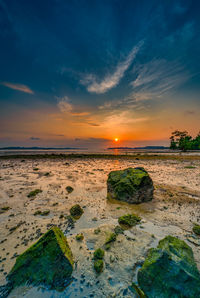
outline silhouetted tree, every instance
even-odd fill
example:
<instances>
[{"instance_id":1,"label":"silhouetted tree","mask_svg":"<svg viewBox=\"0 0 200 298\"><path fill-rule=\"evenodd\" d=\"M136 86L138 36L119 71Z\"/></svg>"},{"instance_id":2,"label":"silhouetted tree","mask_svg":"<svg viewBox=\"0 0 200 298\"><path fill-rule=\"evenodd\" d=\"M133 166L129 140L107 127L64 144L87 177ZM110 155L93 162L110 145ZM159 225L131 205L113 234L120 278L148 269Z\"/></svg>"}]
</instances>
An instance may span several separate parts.
<instances>
[{"instance_id":1,"label":"silhouetted tree","mask_svg":"<svg viewBox=\"0 0 200 298\"><path fill-rule=\"evenodd\" d=\"M187 131L179 131L177 130L173 132L170 138L170 149L178 149L183 151L192 150L200 150L200 131L197 135L196 138L192 139L192 138L188 133Z\"/></svg>"}]
</instances>

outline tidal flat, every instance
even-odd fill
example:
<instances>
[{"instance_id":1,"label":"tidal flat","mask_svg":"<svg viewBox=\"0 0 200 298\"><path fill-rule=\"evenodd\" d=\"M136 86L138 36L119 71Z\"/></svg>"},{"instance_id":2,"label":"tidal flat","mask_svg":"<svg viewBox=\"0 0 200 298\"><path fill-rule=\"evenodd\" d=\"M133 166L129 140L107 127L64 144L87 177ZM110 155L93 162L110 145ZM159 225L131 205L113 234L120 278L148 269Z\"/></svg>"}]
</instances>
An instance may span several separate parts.
<instances>
[{"instance_id":1,"label":"tidal flat","mask_svg":"<svg viewBox=\"0 0 200 298\"><path fill-rule=\"evenodd\" d=\"M149 249L157 246L159 240L168 235L175 236L183 240L192 248L197 266L200 271L200 237L193 234L193 223L200 223L200 157L178 155L131 158L126 156L117 157L107 156L75 156L68 158L56 156L52 158L23 157L0 159L0 284L5 285L7 275L15 263L17 257L39 239L41 235L54 225L60 227L67 239L73 253L75 265L71 284L61 292L48 290L43 287L24 286L14 289L8 297L137 297L131 290L130 286L132 282L137 280L137 272L145 258ZM107 199L107 179L110 171L124 169L131 167L144 167L152 178L155 188L153 201L135 205ZM141 217L141 223L117 235L117 239L109 244L109 248L105 251L103 272L97 274L94 269L93 253L97 248L104 247L106 240L118 224L118 217L128 213L134 213ZM83 208L84 212L80 218L72 222L69 220L70 210L74 204L78 204ZM82 234L81 240L76 238L77 234Z\"/></svg>"}]
</instances>

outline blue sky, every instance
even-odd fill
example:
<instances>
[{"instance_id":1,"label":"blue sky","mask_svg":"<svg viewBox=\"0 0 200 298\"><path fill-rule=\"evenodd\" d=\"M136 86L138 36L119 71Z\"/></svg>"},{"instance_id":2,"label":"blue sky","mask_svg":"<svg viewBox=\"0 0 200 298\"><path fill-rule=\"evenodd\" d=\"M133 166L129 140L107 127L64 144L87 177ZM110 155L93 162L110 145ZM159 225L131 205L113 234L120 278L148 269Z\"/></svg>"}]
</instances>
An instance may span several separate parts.
<instances>
[{"instance_id":1,"label":"blue sky","mask_svg":"<svg viewBox=\"0 0 200 298\"><path fill-rule=\"evenodd\" d=\"M194 135L200 130L200 57L200 38L199 1L160 1L84 0L74 1L54 0L44 1L0 0L0 146L70 146L105 147L112 144L112 140L117 136L120 140L120 145L128 146L153 144L167 145L170 134L174 129L185 129Z\"/></svg>"}]
</instances>

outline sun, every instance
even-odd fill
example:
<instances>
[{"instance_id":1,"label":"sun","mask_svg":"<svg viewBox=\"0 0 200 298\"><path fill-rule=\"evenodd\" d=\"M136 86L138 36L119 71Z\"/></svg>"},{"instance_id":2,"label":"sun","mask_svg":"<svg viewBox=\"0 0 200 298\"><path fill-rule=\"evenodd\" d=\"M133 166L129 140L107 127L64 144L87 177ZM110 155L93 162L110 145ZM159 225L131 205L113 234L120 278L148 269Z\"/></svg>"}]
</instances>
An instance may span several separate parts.
<instances>
[{"instance_id":1,"label":"sun","mask_svg":"<svg viewBox=\"0 0 200 298\"><path fill-rule=\"evenodd\" d=\"M120 140L117 138L114 139L116 143L117 142Z\"/></svg>"}]
</instances>

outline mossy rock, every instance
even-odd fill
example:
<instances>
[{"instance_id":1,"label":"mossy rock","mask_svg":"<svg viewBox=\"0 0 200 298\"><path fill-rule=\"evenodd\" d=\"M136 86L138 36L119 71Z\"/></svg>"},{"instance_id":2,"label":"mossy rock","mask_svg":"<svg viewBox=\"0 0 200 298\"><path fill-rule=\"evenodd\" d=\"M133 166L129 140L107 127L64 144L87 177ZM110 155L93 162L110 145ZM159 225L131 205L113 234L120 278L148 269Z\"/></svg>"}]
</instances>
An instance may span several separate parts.
<instances>
[{"instance_id":1,"label":"mossy rock","mask_svg":"<svg viewBox=\"0 0 200 298\"><path fill-rule=\"evenodd\" d=\"M173 297L174 298L185 297L192 298L196 297L200 297L200 274L195 263L192 250L185 242L175 237L167 236L159 242L159 245L155 248L150 249L147 257L142 267L138 272L138 283L141 289L145 294L148 298L154 298L158 297L165 298Z\"/></svg>"},{"instance_id":2,"label":"mossy rock","mask_svg":"<svg viewBox=\"0 0 200 298\"><path fill-rule=\"evenodd\" d=\"M114 233L109 233L106 239L105 244L109 244L110 243L116 241L117 235Z\"/></svg>"},{"instance_id":3,"label":"mossy rock","mask_svg":"<svg viewBox=\"0 0 200 298\"><path fill-rule=\"evenodd\" d=\"M73 270L73 258L71 250L64 235L61 230L57 227L53 227L43 235L40 239L17 258L14 266L10 272L7 277L9 284L11 284L13 288L21 285L28 284L38 285L41 284L51 289L61 290L65 288L68 284Z\"/></svg>"},{"instance_id":4,"label":"mossy rock","mask_svg":"<svg viewBox=\"0 0 200 298\"><path fill-rule=\"evenodd\" d=\"M42 192L42 190L40 189L36 189L32 191L26 196L30 198L30 197L34 197L38 194Z\"/></svg>"},{"instance_id":5,"label":"mossy rock","mask_svg":"<svg viewBox=\"0 0 200 298\"><path fill-rule=\"evenodd\" d=\"M50 211L51 210L40 211L42 210L37 210L34 214L34 216L41 215L41 216L45 216L49 215Z\"/></svg>"},{"instance_id":6,"label":"mossy rock","mask_svg":"<svg viewBox=\"0 0 200 298\"><path fill-rule=\"evenodd\" d=\"M125 215L124 215L118 218L118 220L119 224L123 226L124 228L127 227L132 227L140 223L141 219L140 217L134 214L127 214Z\"/></svg>"},{"instance_id":7,"label":"mossy rock","mask_svg":"<svg viewBox=\"0 0 200 298\"><path fill-rule=\"evenodd\" d=\"M95 261L94 264L94 268L97 273L101 273L102 272L104 267L104 263L103 260L99 259Z\"/></svg>"},{"instance_id":8,"label":"mossy rock","mask_svg":"<svg viewBox=\"0 0 200 298\"><path fill-rule=\"evenodd\" d=\"M66 189L68 193L70 193L74 190L73 187L69 186L67 186Z\"/></svg>"},{"instance_id":9,"label":"mossy rock","mask_svg":"<svg viewBox=\"0 0 200 298\"><path fill-rule=\"evenodd\" d=\"M72 206L70 210L71 217L72 216L75 218L79 218L84 212L80 205L79 204L75 204L77 205Z\"/></svg>"},{"instance_id":10,"label":"mossy rock","mask_svg":"<svg viewBox=\"0 0 200 298\"><path fill-rule=\"evenodd\" d=\"M193 231L196 235L200 235L200 225L196 224L195 223L193 227Z\"/></svg>"},{"instance_id":11,"label":"mossy rock","mask_svg":"<svg viewBox=\"0 0 200 298\"><path fill-rule=\"evenodd\" d=\"M124 170L115 171L109 172L107 183L107 197L122 201L128 202L129 203L136 204L152 200L153 198L153 193L154 189L153 182L146 170L142 168L128 168Z\"/></svg>"},{"instance_id":12,"label":"mossy rock","mask_svg":"<svg viewBox=\"0 0 200 298\"><path fill-rule=\"evenodd\" d=\"M84 239L84 235L81 233L76 235L76 240L78 241L82 241Z\"/></svg>"},{"instance_id":13,"label":"mossy rock","mask_svg":"<svg viewBox=\"0 0 200 298\"><path fill-rule=\"evenodd\" d=\"M99 248L95 250L94 253L94 258L97 259L103 259L104 255L105 254L103 249Z\"/></svg>"},{"instance_id":14,"label":"mossy rock","mask_svg":"<svg viewBox=\"0 0 200 298\"><path fill-rule=\"evenodd\" d=\"M120 234L124 234L124 230L121 226L117 225L114 229L114 231L116 235Z\"/></svg>"}]
</instances>

